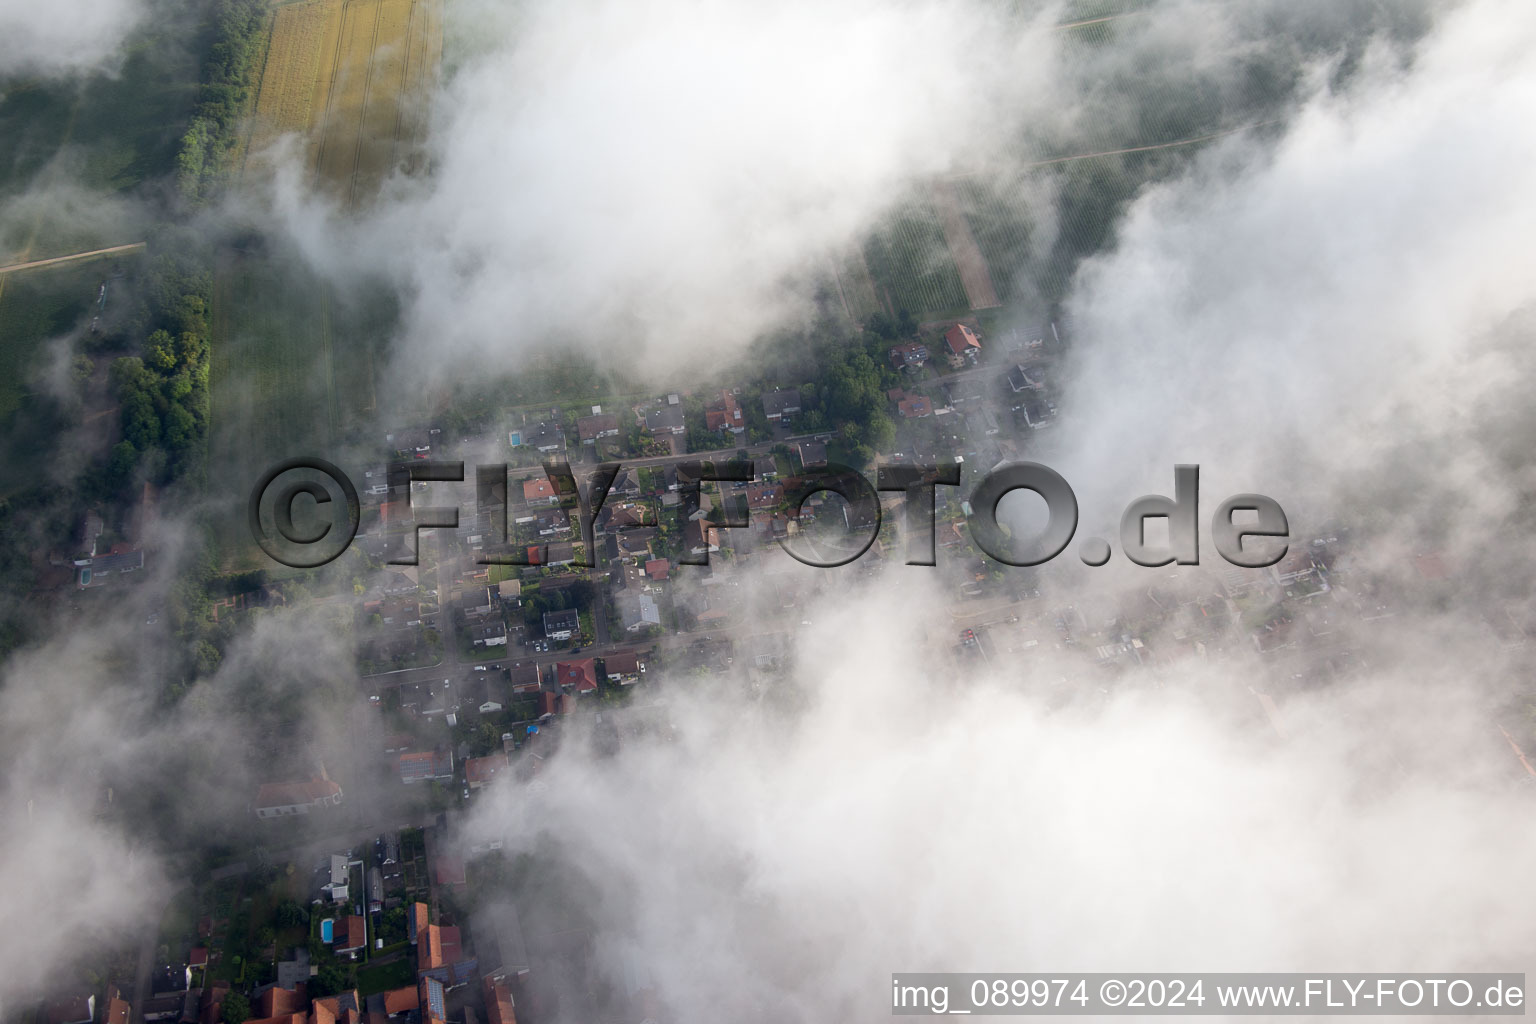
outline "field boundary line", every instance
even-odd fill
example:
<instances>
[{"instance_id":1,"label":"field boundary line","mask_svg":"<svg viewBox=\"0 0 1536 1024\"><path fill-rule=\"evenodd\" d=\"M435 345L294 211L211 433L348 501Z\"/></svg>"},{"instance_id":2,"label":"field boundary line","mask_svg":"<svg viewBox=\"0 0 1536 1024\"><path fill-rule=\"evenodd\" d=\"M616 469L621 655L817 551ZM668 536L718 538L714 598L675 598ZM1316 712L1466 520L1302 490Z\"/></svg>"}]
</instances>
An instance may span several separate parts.
<instances>
[{"instance_id":1,"label":"field boundary line","mask_svg":"<svg viewBox=\"0 0 1536 1024\"><path fill-rule=\"evenodd\" d=\"M384 0L374 0L375 14L365 75L362 99L359 109L357 138L354 148L354 163L349 182L348 207L355 209L359 174L361 167L361 153L366 135L367 119L374 70L377 59L379 25L382 19Z\"/></svg>"}]
</instances>

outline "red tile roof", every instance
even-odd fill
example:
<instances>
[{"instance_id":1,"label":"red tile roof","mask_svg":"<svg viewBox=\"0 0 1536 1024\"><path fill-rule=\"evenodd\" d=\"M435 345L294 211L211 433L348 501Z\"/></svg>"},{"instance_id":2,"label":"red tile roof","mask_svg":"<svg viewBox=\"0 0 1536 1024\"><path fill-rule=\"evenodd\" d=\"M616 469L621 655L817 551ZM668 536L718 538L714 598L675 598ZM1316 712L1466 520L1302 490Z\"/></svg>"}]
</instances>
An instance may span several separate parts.
<instances>
[{"instance_id":1,"label":"red tile roof","mask_svg":"<svg viewBox=\"0 0 1536 1024\"><path fill-rule=\"evenodd\" d=\"M945 333L946 344L951 352L956 355L963 355L970 351L979 351L981 347L979 340L973 330L967 325L957 323Z\"/></svg>"},{"instance_id":2,"label":"red tile roof","mask_svg":"<svg viewBox=\"0 0 1536 1024\"><path fill-rule=\"evenodd\" d=\"M428 925L428 904L419 901L413 903L411 907L408 922L408 930L411 941L416 942L425 932Z\"/></svg>"},{"instance_id":3,"label":"red tile roof","mask_svg":"<svg viewBox=\"0 0 1536 1024\"><path fill-rule=\"evenodd\" d=\"M557 662L555 668L557 684L561 686L571 686L578 692L589 692L598 688L594 658L587 658L569 662Z\"/></svg>"},{"instance_id":4,"label":"red tile roof","mask_svg":"<svg viewBox=\"0 0 1536 1024\"><path fill-rule=\"evenodd\" d=\"M292 989L284 989L275 986L263 992L256 1003L255 1009L264 1019L304 1012L309 1007L305 983L300 982Z\"/></svg>"},{"instance_id":5,"label":"red tile roof","mask_svg":"<svg viewBox=\"0 0 1536 1024\"><path fill-rule=\"evenodd\" d=\"M740 429L746 426L740 405L730 392L724 390L720 395L705 406L706 426L708 430L718 430L732 428Z\"/></svg>"},{"instance_id":6,"label":"red tile roof","mask_svg":"<svg viewBox=\"0 0 1536 1024\"><path fill-rule=\"evenodd\" d=\"M507 767L507 760L504 753L467 759L465 763L466 773L466 782L472 786L486 784L493 780L496 775Z\"/></svg>"},{"instance_id":7,"label":"red tile roof","mask_svg":"<svg viewBox=\"0 0 1536 1024\"><path fill-rule=\"evenodd\" d=\"M269 808L309 804L320 800L333 798L341 794L341 787L327 778L317 777L302 782L262 784L258 791L255 803L256 808Z\"/></svg>"},{"instance_id":8,"label":"red tile roof","mask_svg":"<svg viewBox=\"0 0 1536 1024\"><path fill-rule=\"evenodd\" d=\"M546 500L555 496L555 492L547 477L542 476L531 478L523 483L523 495L525 501Z\"/></svg>"},{"instance_id":9,"label":"red tile roof","mask_svg":"<svg viewBox=\"0 0 1536 1024\"><path fill-rule=\"evenodd\" d=\"M638 655L631 653L607 655L604 660L605 672L610 675L623 675L636 674L641 670Z\"/></svg>"},{"instance_id":10,"label":"red tile roof","mask_svg":"<svg viewBox=\"0 0 1536 1024\"><path fill-rule=\"evenodd\" d=\"M386 1014L392 1016L417 1010L419 1009L419 992L415 985L387 991L383 994Z\"/></svg>"},{"instance_id":11,"label":"red tile roof","mask_svg":"<svg viewBox=\"0 0 1536 1024\"><path fill-rule=\"evenodd\" d=\"M366 932L364 920L360 915L349 915L341 922L344 926L335 937L335 948L339 951L344 951L363 948L366 944Z\"/></svg>"},{"instance_id":12,"label":"red tile roof","mask_svg":"<svg viewBox=\"0 0 1536 1024\"><path fill-rule=\"evenodd\" d=\"M441 886L452 886L465 884L467 880L464 861L460 858L448 856L440 856L436 858L435 879L436 883Z\"/></svg>"},{"instance_id":13,"label":"red tile roof","mask_svg":"<svg viewBox=\"0 0 1536 1024\"><path fill-rule=\"evenodd\" d=\"M649 559L644 566L645 573L653 580L664 580L669 577L670 563L668 559Z\"/></svg>"},{"instance_id":14,"label":"red tile roof","mask_svg":"<svg viewBox=\"0 0 1536 1024\"><path fill-rule=\"evenodd\" d=\"M509 982L504 979L485 978L483 982L484 998L489 1024L516 1024L516 1020Z\"/></svg>"}]
</instances>

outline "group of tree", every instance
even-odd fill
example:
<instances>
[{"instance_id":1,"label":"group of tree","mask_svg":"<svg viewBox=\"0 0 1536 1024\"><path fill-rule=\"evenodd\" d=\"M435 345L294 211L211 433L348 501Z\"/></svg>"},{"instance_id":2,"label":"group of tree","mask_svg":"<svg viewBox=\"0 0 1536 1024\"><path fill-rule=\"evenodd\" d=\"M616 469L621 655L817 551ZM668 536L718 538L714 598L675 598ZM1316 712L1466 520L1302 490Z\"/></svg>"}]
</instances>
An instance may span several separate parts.
<instances>
[{"instance_id":1,"label":"group of tree","mask_svg":"<svg viewBox=\"0 0 1536 1024\"><path fill-rule=\"evenodd\" d=\"M145 339L141 356L122 356L113 363L110 376L121 407L122 439L111 449L105 477L108 493L120 496L139 474L160 485L173 479L200 478L203 469L209 417L208 277L172 272L178 280L174 297L157 311L157 327Z\"/></svg>"},{"instance_id":2,"label":"group of tree","mask_svg":"<svg viewBox=\"0 0 1536 1024\"><path fill-rule=\"evenodd\" d=\"M186 199L195 202L206 198L223 171L238 140L239 127L257 79L259 57L263 50L262 34L267 18L267 4L262 0L219 0L212 15L213 40L203 67L195 114L182 140L177 159L178 188Z\"/></svg>"}]
</instances>

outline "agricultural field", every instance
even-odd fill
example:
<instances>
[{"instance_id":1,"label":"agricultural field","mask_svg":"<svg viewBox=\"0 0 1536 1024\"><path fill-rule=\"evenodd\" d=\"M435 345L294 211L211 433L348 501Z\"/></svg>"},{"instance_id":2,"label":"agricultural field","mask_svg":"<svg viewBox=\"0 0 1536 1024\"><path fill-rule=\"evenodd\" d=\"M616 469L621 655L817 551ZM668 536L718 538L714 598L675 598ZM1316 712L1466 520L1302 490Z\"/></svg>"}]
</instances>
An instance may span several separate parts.
<instances>
[{"instance_id":1,"label":"agricultural field","mask_svg":"<svg viewBox=\"0 0 1536 1024\"><path fill-rule=\"evenodd\" d=\"M317 88L329 74L329 60L335 49L335 34L339 29L341 6L339 0L302 0L279 7L275 15L247 148L247 169L253 169L252 156L258 161L281 136L294 132L305 138L310 134L319 105L324 101L323 91L317 99ZM317 141L310 143L309 153L318 147ZM313 166L312 154L305 166Z\"/></svg>"},{"instance_id":2,"label":"agricultural field","mask_svg":"<svg viewBox=\"0 0 1536 1024\"><path fill-rule=\"evenodd\" d=\"M394 303L389 294L369 295L352 308L290 254L256 251L229 256L215 275L211 463L229 478L215 482L216 493L238 495L274 460L333 448L350 428L374 411L379 344L393 329ZM306 181L353 209L365 206L396 166L410 169L425 135L429 90L436 83L442 47L441 0L296 0L276 8L242 173L247 182L272 172L272 146L285 136L298 136ZM220 542L226 564L240 565L253 548L233 531Z\"/></svg>"},{"instance_id":3,"label":"agricultural field","mask_svg":"<svg viewBox=\"0 0 1536 1024\"><path fill-rule=\"evenodd\" d=\"M933 182L931 191L935 210L939 218L948 249L954 261L972 310L993 308L1001 305L986 261L961 210L958 199L950 182L941 179Z\"/></svg>"},{"instance_id":4,"label":"agricultural field","mask_svg":"<svg viewBox=\"0 0 1536 1024\"><path fill-rule=\"evenodd\" d=\"M847 314L854 321L861 322L874 313L883 311L889 313L881 301L860 247L851 245L835 251L831 257L831 264L840 298L845 306Z\"/></svg>"},{"instance_id":5,"label":"agricultural field","mask_svg":"<svg viewBox=\"0 0 1536 1024\"><path fill-rule=\"evenodd\" d=\"M326 289L312 278L289 269L287 264L266 258L234 256L221 266L215 278L213 332L215 339L211 353L212 417L210 444L211 493L231 500L243 496L269 464L299 454L313 453L331 440L336 417L331 349L330 304ZM230 566L242 566L244 556L254 551L235 514L214 517L230 528L217 539Z\"/></svg>"},{"instance_id":6,"label":"agricultural field","mask_svg":"<svg viewBox=\"0 0 1536 1024\"><path fill-rule=\"evenodd\" d=\"M442 48L441 0L301 0L278 7L256 105L256 115L248 150L246 174L266 171L264 155L281 136L294 132L303 139L304 168L315 187L329 190L352 209L367 203L394 168L417 169L418 152L425 135L429 91L437 80Z\"/></svg>"},{"instance_id":7,"label":"agricultural field","mask_svg":"<svg viewBox=\"0 0 1536 1024\"><path fill-rule=\"evenodd\" d=\"M925 315L942 316L969 310L970 304L935 212L925 199L917 196L904 204L868 240L865 247L866 261L880 297L893 309L904 308L921 317Z\"/></svg>"}]
</instances>

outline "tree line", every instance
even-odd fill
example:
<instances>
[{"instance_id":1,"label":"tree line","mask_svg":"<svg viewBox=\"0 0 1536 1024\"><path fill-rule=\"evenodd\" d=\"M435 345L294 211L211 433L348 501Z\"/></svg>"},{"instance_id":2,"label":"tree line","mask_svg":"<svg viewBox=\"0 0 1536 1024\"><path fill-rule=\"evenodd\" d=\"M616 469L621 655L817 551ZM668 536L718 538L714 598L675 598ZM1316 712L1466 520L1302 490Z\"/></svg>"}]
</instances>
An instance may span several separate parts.
<instances>
[{"instance_id":1,"label":"tree line","mask_svg":"<svg viewBox=\"0 0 1536 1024\"><path fill-rule=\"evenodd\" d=\"M203 67L196 111L177 153L177 185L184 198L195 203L209 197L238 143L239 128L260 70L257 65L265 51L263 32L267 23L267 7L264 0L219 0L213 12L213 40Z\"/></svg>"}]
</instances>

